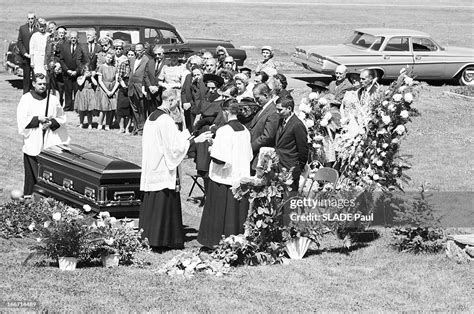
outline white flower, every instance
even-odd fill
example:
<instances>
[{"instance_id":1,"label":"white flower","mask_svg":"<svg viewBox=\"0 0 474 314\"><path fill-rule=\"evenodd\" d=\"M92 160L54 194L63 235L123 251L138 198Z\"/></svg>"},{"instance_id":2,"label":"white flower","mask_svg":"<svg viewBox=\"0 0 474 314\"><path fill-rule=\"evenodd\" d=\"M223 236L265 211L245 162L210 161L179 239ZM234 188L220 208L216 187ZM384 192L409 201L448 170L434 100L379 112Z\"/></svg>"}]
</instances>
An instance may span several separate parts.
<instances>
[{"instance_id":1,"label":"white flower","mask_svg":"<svg viewBox=\"0 0 474 314\"><path fill-rule=\"evenodd\" d=\"M49 221L45 221L43 225L44 228L48 228L51 222Z\"/></svg>"},{"instance_id":2,"label":"white flower","mask_svg":"<svg viewBox=\"0 0 474 314\"><path fill-rule=\"evenodd\" d=\"M400 116L405 119L408 118L409 114L407 110L403 110L400 112Z\"/></svg>"},{"instance_id":3,"label":"white flower","mask_svg":"<svg viewBox=\"0 0 474 314\"><path fill-rule=\"evenodd\" d=\"M104 221L100 220L96 221L97 228L98 227L105 227L105 225Z\"/></svg>"},{"instance_id":4,"label":"white flower","mask_svg":"<svg viewBox=\"0 0 474 314\"><path fill-rule=\"evenodd\" d=\"M395 175L398 173L398 169L396 168L391 172Z\"/></svg>"},{"instance_id":5,"label":"white flower","mask_svg":"<svg viewBox=\"0 0 474 314\"><path fill-rule=\"evenodd\" d=\"M403 97L402 96L401 94L397 94L393 95L393 100L397 102L401 101Z\"/></svg>"},{"instance_id":6,"label":"white flower","mask_svg":"<svg viewBox=\"0 0 474 314\"><path fill-rule=\"evenodd\" d=\"M383 165L383 161L379 160L376 162L377 166L381 167Z\"/></svg>"},{"instance_id":7,"label":"white flower","mask_svg":"<svg viewBox=\"0 0 474 314\"><path fill-rule=\"evenodd\" d=\"M332 117L332 116L331 112L326 112L323 119L324 119L329 121Z\"/></svg>"},{"instance_id":8,"label":"white flower","mask_svg":"<svg viewBox=\"0 0 474 314\"><path fill-rule=\"evenodd\" d=\"M35 223L33 221L28 227L29 230L32 231L33 231L35 227Z\"/></svg>"},{"instance_id":9,"label":"white flower","mask_svg":"<svg viewBox=\"0 0 474 314\"><path fill-rule=\"evenodd\" d=\"M386 125L387 125L391 122L391 118L389 116L385 115L383 116L382 117L382 122Z\"/></svg>"},{"instance_id":10,"label":"white flower","mask_svg":"<svg viewBox=\"0 0 474 314\"><path fill-rule=\"evenodd\" d=\"M411 86L413 83L413 79L410 77L406 76L404 79L404 83L408 85L409 86Z\"/></svg>"},{"instance_id":11,"label":"white flower","mask_svg":"<svg viewBox=\"0 0 474 314\"><path fill-rule=\"evenodd\" d=\"M324 106L328 104L328 103L327 99L323 97L322 99L321 97L318 101L319 105Z\"/></svg>"},{"instance_id":12,"label":"white flower","mask_svg":"<svg viewBox=\"0 0 474 314\"><path fill-rule=\"evenodd\" d=\"M383 106L386 106L390 103L386 100L384 100L382 103Z\"/></svg>"},{"instance_id":13,"label":"white flower","mask_svg":"<svg viewBox=\"0 0 474 314\"><path fill-rule=\"evenodd\" d=\"M105 212L100 212L99 215L99 217L103 219L110 218L110 213L107 211L103 211Z\"/></svg>"},{"instance_id":14,"label":"white flower","mask_svg":"<svg viewBox=\"0 0 474 314\"><path fill-rule=\"evenodd\" d=\"M368 163L369 161L368 157L367 159L366 157L364 160L364 163Z\"/></svg>"},{"instance_id":15,"label":"white flower","mask_svg":"<svg viewBox=\"0 0 474 314\"><path fill-rule=\"evenodd\" d=\"M381 155L383 157L387 156L386 155L386 152L382 152Z\"/></svg>"},{"instance_id":16,"label":"white flower","mask_svg":"<svg viewBox=\"0 0 474 314\"><path fill-rule=\"evenodd\" d=\"M355 165L355 161L352 161L351 164L351 166L354 166Z\"/></svg>"},{"instance_id":17,"label":"white flower","mask_svg":"<svg viewBox=\"0 0 474 314\"><path fill-rule=\"evenodd\" d=\"M321 119L320 126L325 127L328 125L328 121L324 119L322 121Z\"/></svg>"},{"instance_id":18,"label":"white flower","mask_svg":"<svg viewBox=\"0 0 474 314\"><path fill-rule=\"evenodd\" d=\"M314 92L311 92L308 96L309 100L316 100L318 98L318 94Z\"/></svg>"},{"instance_id":19,"label":"white flower","mask_svg":"<svg viewBox=\"0 0 474 314\"><path fill-rule=\"evenodd\" d=\"M310 113L311 111L311 106L305 102L302 102L299 107L299 110L302 112L306 113Z\"/></svg>"},{"instance_id":20,"label":"white flower","mask_svg":"<svg viewBox=\"0 0 474 314\"><path fill-rule=\"evenodd\" d=\"M311 119L306 119L305 122L306 127L309 128L310 128L314 126L314 121Z\"/></svg>"},{"instance_id":21,"label":"white flower","mask_svg":"<svg viewBox=\"0 0 474 314\"><path fill-rule=\"evenodd\" d=\"M86 204L85 205L84 203L83 208L85 212L90 212L92 209L90 205Z\"/></svg>"},{"instance_id":22,"label":"white flower","mask_svg":"<svg viewBox=\"0 0 474 314\"><path fill-rule=\"evenodd\" d=\"M380 178L378 174L376 174L373 176L373 180L379 180Z\"/></svg>"},{"instance_id":23,"label":"white flower","mask_svg":"<svg viewBox=\"0 0 474 314\"><path fill-rule=\"evenodd\" d=\"M407 93L404 95L404 99L407 103L411 103L413 100L413 95L411 93Z\"/></svg>"},{"instance_id":24,"label":"white flower","mask_svg":"<svg viewBox=\"0 0 474 314\"><path fill-rule=\"evenodd\" d=\"M61 213L57 212L53 214L52 217L54 220L59 221L61 218Z\"/></svg>"},{"instance_id":25,"label":"white flower","mask_svg":"<svg viewBox=\"0 0 474 314\"><path fill-rule=\"evenodd\" d=\"M359 152L358 155L358 157L363 157L363 153L361 152Z\"/></svg>"},{"instance_id":26,"label":"white flower","mask_svg":"<svg viewBox=\"0 0 474 314\"><path fill-rule=\"evenodd\" d=\"M403 92L407 87L408 86L401 86L398 90L400 91L398 92Z\"/></svg>"},{"instance_id":27,"label":"white flower","mask_svg":"<svg viewBox=\"0 0 474 314\"><path fill-rule=\"evenodd\" d=\"M72 215L78 215L79 213L77 209L70 207L68 207L67 210L68 213Z\"/></svg>"},{"instance_id":28,"label":"white flower","mask_svg":"<svg viewBox=\"0 0 474 314\"><path fill-rule=\"evenodd\" d=\"M387 130L384 128L381 129L377 131L377 135L383 135L387 133Z\"/></svg>"},{"instance_id":29,"label":"white flower","mask_svg":"<svg viewBox=\"0 0 474 314\"><path fill-rule=\"evenodd\" d=\"M38 242L41 242L41 238L36 238L37 243Z\"/></svg>"},{"instance_id":30,"label":"white flower","mask_svg":"<svg viewBox=\"0 0 474 314\"><path fill-rule=\"evenodd\" d=\"M395 144L396 144L400 141L399 140L398 138L393 138L395 139L391 139L393 140L391 142Z\"/></svg>"},{"instance_id":31,"label":"white flower","mask_svg":"<svg viewBox=\"0 0 474 314\"><path fill-rule=\"evenodd\" d=\"M110 220L110 224L113 225L117 222L117 219L115 217L111 217Z\"/></svg>"},{"instance_id":32,"label":"white flower","mask_svg":"<svg viewBox=\"0 0 474 314\"><path fill-rule=\"evenodd\" d=\"M403 125L399 125L395 128L394 132L398 133L400 135L404 134L405 132L406 131L404 126Z\"/></svg>"},{"instance_id":33,"label":"white flower","mask_svg":"<svg viewBox=\"0 0 474 314\"><path fill-rule=\"evenodd\" d=\"M390 145L387 143L385 143L381 146L385 149Z\"/></svg>"},{"instance_id":34,"label":"white flower","mask_svg":"<svg viewBox=\"0 0 474 314\"><path fill-rule=\"evenodd\" d=\"M110 239L104 239L104 241L107 245L111 246L112 244L113 246L114 240L113 238L108 238Z\"/></svg>"},{"instance_id":35,"label":"white flower","mask_svg":"<svg viewBox=\"0 0 474 314\"><path fill-rule=\"evenodd\" d=\"M388 107L389 110L393 112L393 110L394 112L396 108L394 104L390 104Z\"/></svg>"}]
</instances>

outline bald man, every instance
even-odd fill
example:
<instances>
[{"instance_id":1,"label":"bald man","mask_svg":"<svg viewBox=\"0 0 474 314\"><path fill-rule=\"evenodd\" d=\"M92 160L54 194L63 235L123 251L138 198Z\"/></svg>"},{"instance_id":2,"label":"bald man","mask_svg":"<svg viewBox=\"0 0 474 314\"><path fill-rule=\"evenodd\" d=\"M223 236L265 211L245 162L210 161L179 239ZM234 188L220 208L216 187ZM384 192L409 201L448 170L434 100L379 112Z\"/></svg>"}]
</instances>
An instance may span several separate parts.
<instances>
[{"instance_id":1,"label":"bald man","mask_svg":"<svg viewBox=\"0 0 474 314\"><path fill-rule=\"evenodd\" d=\"M343 65L340 65L336 67L335 74L336 80L331 82L330 83L328 87L329 93L334 95L336 101L341 102L344 97L346 91L354 89L353 88L353 86L346 76L347 74L347 67Z\"/></svg>"},{"instance_id":2,"label":"bald man","mask_svg":"<svg viewBox=\"0 0 474 314\"><path fill-rule=\"evenodd\" d=\"M60 48L60 62L62 69L64 82L65 94L65 100L64 111L74 111L73 96L78 88L77 82L77 78L80 74L81 68L86 61L83 50L82 49L78 42L78 35L76 31L71 31L69 37L69 41L65 41Z\"/></svg>"}]
</instances>

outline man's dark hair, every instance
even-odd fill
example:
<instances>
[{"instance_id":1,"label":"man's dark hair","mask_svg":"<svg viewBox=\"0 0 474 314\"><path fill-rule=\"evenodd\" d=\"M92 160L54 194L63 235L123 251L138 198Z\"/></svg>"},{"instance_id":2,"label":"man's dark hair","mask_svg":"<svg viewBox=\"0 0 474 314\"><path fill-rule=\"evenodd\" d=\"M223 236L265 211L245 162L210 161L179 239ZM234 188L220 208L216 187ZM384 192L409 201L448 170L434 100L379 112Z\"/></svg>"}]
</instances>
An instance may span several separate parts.
<instances>
[{"instance_id":1,"label":"man's dark hair","mask_svg":"<svg viewBox=\"0 0 474 314\"><path fill-rule=\"evenodd\" d=\"M294 107L295 105L294 100L291 96L288 96L284 97L280 97L277 101L276 103L278 104L282 104L280 105L285 108L290 108L292 112L293 110L294 112Z\"/></svg>"},{"instance_id":2,"label":"man's dark hair","mask_svg":"<svg viewBox=\"0 0 474 314\"><path fill-rule=\"evenodd\" d=\"M33 77L33 82L35 82L39 79L45 79L46 77L46 75L42 73L35 73L35 75Z\"/></svg>"},{"instance_id":3,"label":"man's dark hair","mask_svg":"<svg viewBox=\"0 0 474 314\"><path fill-rule=\"evenodd\" d=\"M282 89L286 89L287 85L288 85L286 77L282 74L280 73L276 73L278 74L273 75L274 78L280 81L282 85Z\"/></svg>"},{"instance_id":4,"label":"man's dark hair","mask_svg":"<svg viewBox=\"0 0 474 314\"><path fill-rule=\"evenodd\" d=\"M262 77L262 78L261 82L264 83L268 81L269 77L267 73L263 71L256 73L256 76L261 75Z\"/></svg>"}]
</instances>

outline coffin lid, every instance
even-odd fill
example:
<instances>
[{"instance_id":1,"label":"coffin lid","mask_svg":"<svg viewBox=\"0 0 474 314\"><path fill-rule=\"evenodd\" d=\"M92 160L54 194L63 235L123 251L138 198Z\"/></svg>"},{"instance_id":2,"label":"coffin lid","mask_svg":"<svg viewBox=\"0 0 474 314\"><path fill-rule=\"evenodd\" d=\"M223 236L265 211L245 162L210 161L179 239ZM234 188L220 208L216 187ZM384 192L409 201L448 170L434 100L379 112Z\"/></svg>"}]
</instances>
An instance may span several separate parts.
<instances>
[{"instance_id":1,"label":"coffin lid","mask_svg":"<svg viewBox=\"0 0 474 314\"><path fill-rule=\"evenodd\" d=\"M43 150L38 157L41 158L41 155L46 155L65 162L65 166L68 164L72 164L92 170L103 174L120 172L121 173L127 172L132 173L140 173L141 169L138 165L112 156L106 155L100 152L91 151L81 146L74 144L67 145L56 145Z\"/></svg>"}]
</instances>

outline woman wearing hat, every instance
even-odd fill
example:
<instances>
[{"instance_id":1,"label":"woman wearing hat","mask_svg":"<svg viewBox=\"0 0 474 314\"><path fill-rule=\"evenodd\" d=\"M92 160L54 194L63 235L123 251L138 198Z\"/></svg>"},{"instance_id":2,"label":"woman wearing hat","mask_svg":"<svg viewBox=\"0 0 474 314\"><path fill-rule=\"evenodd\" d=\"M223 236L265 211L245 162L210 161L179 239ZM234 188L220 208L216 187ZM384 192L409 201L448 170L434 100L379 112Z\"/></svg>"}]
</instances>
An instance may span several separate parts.
<instances>
[{"instance_id":1,"label":"woman wearing hat","mask_svg":"<svg viewBox=\"0 0 474 314\"><path fill-rule=\"evenodd\" d=\"M251 83L249 87L249 79L246 75L242 73L239 73L234 76L234 83L237 88L238 92L236 99L239 103L243 98L253 98L253 91L252 93L253 83L252 85Z\"/></svg>"},{"instance_id":2,"label":"woman wearing hat","mask_svg":"<svg viewBox=\"0 0 474 314\"><path fill-rule=\"evenodd\" d=\"M99 38L99 43L102 49L103 50L98 53L97 54L97 67L102 64L106 63L106 54L109 53L114 53L112 46L113 42L113 41L110 37L106 36Z\"/></svg>"},{"instance_id":3,"label":"woman wearing hat","mask_svg":"<svg viewBox=\"0 0 474 314\"><path fill-rule=\"evenodd\" d=\"M177 91L180 96L181 90L187 75L190 73L186 68L185 64L180 64L179 60L180 52L179 50L174 48L167 51L166 53L169 58L169 63L164 65L158 77L158 85L162 87L166 90L173 89ZM178 108L180 115L172 115L173 118L178 125L181 125L181 129L186 127L185 122L184 115L184 111L180 102Z\"/></svg>"},{"instance_id":4,"label":"woman wearing hat","mask_svg":"<svg viewBox=\"0 0 474 314\"><path fill-rule=\"evenodd\" d=\"M261 50L261 55L262 53L263 60L259 62L256 68L255 72L258 73L263 71L268 70L273 74L275 72L276 74L277 69L276 65L273 60L274 55L272 46L263 46Z\"/></svg>"},{"instance_id":5,"label":"woman wearing hat","mask_svg":"<svg viewBox=\"0 0 474 314\"><path fill-rule=\"evenodd\" d=\"M253 157L249 131L237 120L237 115L240 111L240 106L234 99L229 99L223 102L222 110L227 123L217 130L211 149L210 156L211 160L209 172L209 183L198 236L198 242L208 248L212 248L219 243L223 235L225 236L241 234L244 232L244 223L247 217L249 205L248 201L244 199L239 200L235 199L231 189L232 185L237 182L243 177L248 177L250 174L250 163Z\"/></svg>"}]
</instances>

